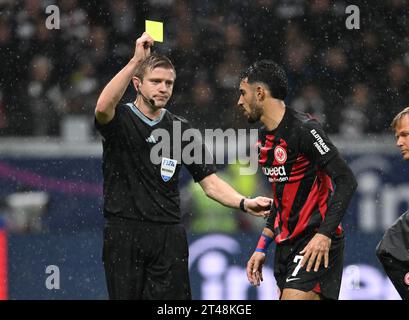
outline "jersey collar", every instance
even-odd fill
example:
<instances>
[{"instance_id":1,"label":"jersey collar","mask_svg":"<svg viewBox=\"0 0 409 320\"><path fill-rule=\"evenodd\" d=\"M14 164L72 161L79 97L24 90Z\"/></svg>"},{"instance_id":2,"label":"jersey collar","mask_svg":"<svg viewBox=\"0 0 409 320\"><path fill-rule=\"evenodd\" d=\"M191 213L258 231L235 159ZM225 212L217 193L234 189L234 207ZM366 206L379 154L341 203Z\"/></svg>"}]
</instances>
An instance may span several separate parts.
<instances>
[{"instance_id":1,"label":"jersey collar","mask_svg":"<svg viewBox=\"0 0 409 320\"><path fill-rule=\"evenodd\" d=\"M126 105L132 110L134 114L138 116L141 120L151 127L159 123L163 118L166 112L166 109L161 109L161 112L158 118L152 120L146 116L138 109L134 103L127 103Z\"/></svg>"}]
</instances>

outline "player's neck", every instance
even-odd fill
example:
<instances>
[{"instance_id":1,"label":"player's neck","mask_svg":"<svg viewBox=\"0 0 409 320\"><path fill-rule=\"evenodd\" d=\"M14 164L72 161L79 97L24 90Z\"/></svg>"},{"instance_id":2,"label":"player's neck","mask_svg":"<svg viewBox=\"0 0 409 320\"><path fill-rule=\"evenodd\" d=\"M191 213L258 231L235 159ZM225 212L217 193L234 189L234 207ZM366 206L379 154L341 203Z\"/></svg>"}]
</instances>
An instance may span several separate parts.
<instances>
[{"instance_id":1,"label":"player's neck","mask_svg":"<svg viewBox=\"0 0 409 320\"><path fill-rule=\"evenodd\" d=\"M147 104L142 98L143 97L138 96L136 100L134 102L135 106L147 117L152 120L154 120L160 116L161 114L161 109L163 108L157 108Z\"/></svg>"},{"instance_id":2,"label":"player's neck","mask_svg":"<svg viewBox=\"0 0 409 320\"><path fill-rule=\"evenodd\" d=\"M263 114L260 119L263 124L265 125L266 129L270 131L276 129L282 120L284 116L286 107L284 101L280 100L273 99L272 101L268 101L266 107L264 107Z\"/></svg>"}]
</instances>

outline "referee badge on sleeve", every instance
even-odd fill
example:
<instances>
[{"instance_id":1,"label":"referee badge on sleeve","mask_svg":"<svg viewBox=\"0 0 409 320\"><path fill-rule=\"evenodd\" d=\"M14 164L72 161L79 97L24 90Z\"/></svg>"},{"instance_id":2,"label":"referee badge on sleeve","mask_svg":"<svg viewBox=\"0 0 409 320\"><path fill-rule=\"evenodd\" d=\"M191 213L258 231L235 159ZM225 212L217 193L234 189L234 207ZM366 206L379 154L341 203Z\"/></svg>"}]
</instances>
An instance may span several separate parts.
<instances>
[{"instance_id":1,"label":"referee badge on sleeve","mask_svg":"<svg viewBox=\"0 0 409 320\"><path fill-rule=\"evenodd\" d=\"M162 158L161 169L161 176L164 182L165 181L166 182L170 180L174 174L176 169L177 161L178 160L175 160L167 158Z\"/></svg>"}]
</instances>

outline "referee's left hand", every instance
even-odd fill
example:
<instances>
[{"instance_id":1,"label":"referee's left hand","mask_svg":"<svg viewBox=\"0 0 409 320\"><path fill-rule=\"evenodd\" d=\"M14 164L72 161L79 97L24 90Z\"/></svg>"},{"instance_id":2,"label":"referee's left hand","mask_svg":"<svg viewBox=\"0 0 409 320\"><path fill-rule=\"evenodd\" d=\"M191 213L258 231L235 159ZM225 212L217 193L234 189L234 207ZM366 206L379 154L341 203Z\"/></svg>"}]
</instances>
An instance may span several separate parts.
<instances>
[{"instance_id":1,"label":"referee's left hand","mask_svg":"<svg viewBox=\"0 0 409 320\"><path fill-rule=\"evenodd\" d=\"M269 198L260 196L252 199L245 199L244 204L245 208L248 213L254 216L266 218L270 215L270 212L271 204L273 200Z\"/></svg>"},{"instance_id":2,"label":"referee's left hand","mask_svg":"<svg viewBox=\"0 0 409 320\"><path fill-rule=\"evenodd\" d=\"M309 242L305 248L299 253L304 256L301 262L301 267L304 267L308 260L306 271L309 273L315 262L314 271L317 272L321 263L324 257L324 264L325 268L328 268L329 260L329 252L331 245L331 239L325 235L317 233Z\"/></svg>"}]
</instances>

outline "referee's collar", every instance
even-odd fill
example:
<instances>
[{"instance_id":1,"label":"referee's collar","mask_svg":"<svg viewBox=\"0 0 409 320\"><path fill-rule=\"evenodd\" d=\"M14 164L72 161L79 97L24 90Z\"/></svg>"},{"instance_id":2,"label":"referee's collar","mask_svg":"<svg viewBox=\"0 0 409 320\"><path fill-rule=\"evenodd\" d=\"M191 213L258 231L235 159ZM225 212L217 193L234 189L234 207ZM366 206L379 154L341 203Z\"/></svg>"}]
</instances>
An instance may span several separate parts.
<instances>
[{"instance_id":1,"label":"referee's collar","mask_svg":"<svg viewBox=\"0 0 409 320\"><path fill-rule=\"evenodd\" d=\"M149 118L140 111L134 103L127 103L126 105L132 110L134 114L138 116L141 120L151 127L159 123L163 118L166 112L166 109L162 108L161 110L161 114L157 118L152 120L152 119Z\"/></svg>"}]
</instances>

